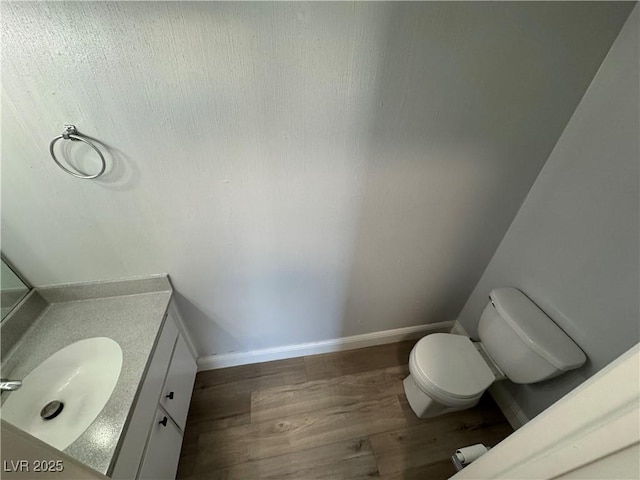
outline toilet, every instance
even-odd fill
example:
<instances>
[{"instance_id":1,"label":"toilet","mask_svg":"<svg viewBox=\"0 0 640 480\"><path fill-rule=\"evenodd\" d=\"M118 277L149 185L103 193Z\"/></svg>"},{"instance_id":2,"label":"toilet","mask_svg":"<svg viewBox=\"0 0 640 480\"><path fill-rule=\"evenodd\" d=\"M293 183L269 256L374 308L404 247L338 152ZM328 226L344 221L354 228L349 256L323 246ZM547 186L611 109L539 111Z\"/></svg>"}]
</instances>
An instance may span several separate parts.
<instances>
[{"instance_id":1,"label":"toilet","mask_svg":"<svg viewBox=\"0 0 640 480\"><path fill-rule=\"evenodd\" d=\"M441 333L435 333L422 338L411 351L409 362L410 375L403 382L405 392L412 410L418 417L425 418L474 407L486 389L495 381L507 378L514 383L529 384L546 380L583 365L586 360L585 354L540 308L517 288L496 288L490 293L489 302L483 311L478 326L479 342L474 342L465 336Z\"/></svg>"}]
</instances>

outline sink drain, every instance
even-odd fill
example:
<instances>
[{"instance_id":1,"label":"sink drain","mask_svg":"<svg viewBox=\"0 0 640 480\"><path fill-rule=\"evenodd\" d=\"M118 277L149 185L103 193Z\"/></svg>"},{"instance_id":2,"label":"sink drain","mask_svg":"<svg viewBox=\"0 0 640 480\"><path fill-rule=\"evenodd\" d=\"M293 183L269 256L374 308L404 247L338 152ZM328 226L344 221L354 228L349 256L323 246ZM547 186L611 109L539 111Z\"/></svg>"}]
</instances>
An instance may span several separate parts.
<instances>
[{"instance_id":1,"label":"sink drain","mask_svg":"<svg viewBox=\"0 0 640 480\"><path fill-rule=\"evenodd\" d=\"M62 411L65 405L59 401L55 400L48 403L44 406L40 412L41 418L45 420L50 420L58 416Z\"/></svg>"}]
</instances>

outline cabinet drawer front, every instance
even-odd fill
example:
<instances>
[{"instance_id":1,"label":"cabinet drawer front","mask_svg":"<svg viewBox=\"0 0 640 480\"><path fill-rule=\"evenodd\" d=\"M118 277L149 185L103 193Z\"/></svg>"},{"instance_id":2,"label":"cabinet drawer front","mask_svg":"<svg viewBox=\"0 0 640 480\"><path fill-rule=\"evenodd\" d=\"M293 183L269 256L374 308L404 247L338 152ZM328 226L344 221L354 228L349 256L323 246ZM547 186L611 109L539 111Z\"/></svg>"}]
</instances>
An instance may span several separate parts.
<instances>
[{"instance_id":1,"label":"cabinet drawer front","mask_svg":"<svg viewBox=\"0 0 640 480\"><path fill-rule=\"evenodd\" d=\"M141 480L154 480L175 479L178 466L182 443L182 437L181 433L163 409L159 407L157 411L155 421L152 429L140 472L138 478Z\"/></svg>"},{"instance_id":2,"label":"cabinet drawer front","mask_svg":"<svg viewBox=\"0 0 640 480\"><path fill-rule=\"evenodd\" d=\"M175 348L161 397L160 403L171 416L180 429L184 430L196 375L197 370L197 366L182 336L179 336Z\"/></svg>"}]
</instances>

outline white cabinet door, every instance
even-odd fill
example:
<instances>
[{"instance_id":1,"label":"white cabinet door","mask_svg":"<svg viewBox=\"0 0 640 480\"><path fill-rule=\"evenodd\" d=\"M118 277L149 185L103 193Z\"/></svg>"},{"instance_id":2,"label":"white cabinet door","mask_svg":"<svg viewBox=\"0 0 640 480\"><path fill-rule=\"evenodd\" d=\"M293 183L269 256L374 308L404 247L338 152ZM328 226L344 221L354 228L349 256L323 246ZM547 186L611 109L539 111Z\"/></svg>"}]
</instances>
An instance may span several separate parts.
<instances>
[{"instance_id":1,"label":"white cabinet door","mask_svg":"<svg viewBox=\"0 0 640 480\"><path fill-rule=\"evenodd\" d=\"M161 404L174 420L180 429L184 430L185 425L197 370L197 366L181 334L178 338L171 363L167 375L162 395L160 399Z\"/></svg>"},{"instance_id":2,"label":"white cabinet door","mask_svg":"<svg viewBox=\"0 0 640 480\"><path fill-rule=\"evenodd\" d=\"M141 480L154 480L175 479L178 466L182 443L182 435L181 433L163 409L159 407L157 411L156 418L151 433L138 478Z\"/></svg>"}]
</instances>

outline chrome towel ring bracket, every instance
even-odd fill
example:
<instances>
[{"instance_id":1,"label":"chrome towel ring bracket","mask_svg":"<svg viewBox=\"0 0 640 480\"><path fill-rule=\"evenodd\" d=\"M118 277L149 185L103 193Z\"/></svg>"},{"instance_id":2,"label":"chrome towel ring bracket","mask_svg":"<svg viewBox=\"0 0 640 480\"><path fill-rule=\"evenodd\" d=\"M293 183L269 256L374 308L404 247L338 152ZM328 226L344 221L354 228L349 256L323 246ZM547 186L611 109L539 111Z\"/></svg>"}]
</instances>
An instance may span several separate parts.
<instances>
[{"instance_id":1,"label":"chrome towel ring bracket","mask_svg":"<svg viewBox=\"0 0 640 480\"><path fill-rule=\"evenodd\" d=\"M106 168L106 162L104 156L94 144L80 135L74 125L64 125L64 129L63 133L52 140L49 147L50 154L56 164L65 172L75 177L83 179L93 179L102 175ZM91 175L87 175L77 171L72 170L64 166L57 158L54 151L54 144L61 139L76 141L80 141L90 146L98 155L101 161L101 168L98 173Z\"/></svg>"}]
</instances>

